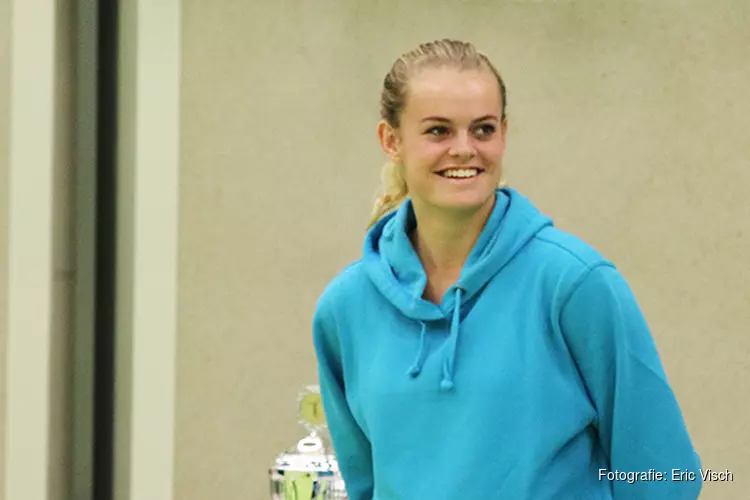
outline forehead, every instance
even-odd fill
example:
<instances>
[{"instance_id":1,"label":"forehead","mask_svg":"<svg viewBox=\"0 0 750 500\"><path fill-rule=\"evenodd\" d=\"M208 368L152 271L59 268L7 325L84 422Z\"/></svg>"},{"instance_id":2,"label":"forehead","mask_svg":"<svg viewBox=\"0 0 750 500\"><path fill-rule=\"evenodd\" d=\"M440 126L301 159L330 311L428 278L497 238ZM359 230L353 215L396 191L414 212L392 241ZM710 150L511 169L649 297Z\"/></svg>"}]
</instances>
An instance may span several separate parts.
<instances>
[{"instance_id":1,"label":"forehead","mask_svg":"<svg viewBox=\"0 0 750 500\"><path fill-rule=\"evenodd\" d=\"M492 114L500 117L502 106L499 85L493 74L486 70L462 70L449 68L426 68L411 76L408 86L406 105L403 118L419 120L428 116L438 116L457 121L466 120L470 121L478 117Z\"/></svg>"}]
</instances>

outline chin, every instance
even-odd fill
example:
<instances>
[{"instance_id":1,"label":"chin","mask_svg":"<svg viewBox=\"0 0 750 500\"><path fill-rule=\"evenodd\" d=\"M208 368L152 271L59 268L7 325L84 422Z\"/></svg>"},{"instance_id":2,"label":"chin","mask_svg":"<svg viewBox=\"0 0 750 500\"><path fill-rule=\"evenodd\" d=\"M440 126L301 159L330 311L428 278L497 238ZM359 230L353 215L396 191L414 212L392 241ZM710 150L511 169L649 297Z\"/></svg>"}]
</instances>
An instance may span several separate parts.
<instances>
[{"instance_id":1,"label":"chin","mask_svg":"<svg viewBox=\"0 0 750 500\"><path fill-rule=\"evenodd\" d=\"M493 188L490 192L483 191L456 193L452 193L441 196L434 199L433 205L442 209L463 212L474 212L480 210L493 200L495 191Z\"/></svg>"}]
</instances>

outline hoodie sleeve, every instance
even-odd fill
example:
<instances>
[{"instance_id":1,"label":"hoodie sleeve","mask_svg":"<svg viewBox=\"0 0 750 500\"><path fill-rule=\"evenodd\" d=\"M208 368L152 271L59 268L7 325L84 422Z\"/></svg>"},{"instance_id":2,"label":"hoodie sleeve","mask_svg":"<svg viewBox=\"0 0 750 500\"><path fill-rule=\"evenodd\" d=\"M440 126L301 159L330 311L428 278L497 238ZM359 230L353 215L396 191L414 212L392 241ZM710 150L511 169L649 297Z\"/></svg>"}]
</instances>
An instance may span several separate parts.
<instances>
[{"instance_id":1,"label":"hoodie sleeve","mask_svg":"<svg viewBox=\"0 0 750 500\"><path fill-rule=\"evenodd\" d=\"M697 499L702 486L700 459L693 447L678 403L665 374L655 343L633 293L619 272L612 265L600 265L587 271L575 287L561 311L561 327L596 409L598 417L597 428L601 443L610 460L610 471L647 473L652 469L665 475L661 481L613 481L614 498L638 500Z\"/></svg>"},{"instance_id":2,"label":"hoodie sleeve","mask_svg":"<svg viewBox=\"0 0 750 500\"><path fill-rule=\"evenodd\" d=\"M340 346L336 325L324 299L320 301L313 322L313 337L318 366L320 389L328 429L350 500L371 500L373 495L373 476L370 443L353 417L347 402Z\"/></svg>"}]
</instances>

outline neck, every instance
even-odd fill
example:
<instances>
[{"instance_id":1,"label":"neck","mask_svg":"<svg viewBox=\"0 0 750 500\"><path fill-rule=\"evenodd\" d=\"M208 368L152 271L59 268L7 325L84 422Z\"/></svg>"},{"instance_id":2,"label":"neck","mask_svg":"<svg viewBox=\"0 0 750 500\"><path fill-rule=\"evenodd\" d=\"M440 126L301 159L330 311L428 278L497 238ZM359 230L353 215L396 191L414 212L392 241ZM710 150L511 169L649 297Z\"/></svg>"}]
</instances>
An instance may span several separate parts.
<instances>
[{"instance_id":1,"label":"neck","mask_svg":"<svg viewBox=\"0 0 750 500\"><path fill-rule=\"evenodd\" d=\"M465 262L479 237L490 214L495 204L494 196L478 209L469 212L459 213L447 213L430 207L426 207L412 201L418 225L411 237L412 243L423 265L428 276L438 275L450 277L457 281Z\"/></svg>"}]
</instances>

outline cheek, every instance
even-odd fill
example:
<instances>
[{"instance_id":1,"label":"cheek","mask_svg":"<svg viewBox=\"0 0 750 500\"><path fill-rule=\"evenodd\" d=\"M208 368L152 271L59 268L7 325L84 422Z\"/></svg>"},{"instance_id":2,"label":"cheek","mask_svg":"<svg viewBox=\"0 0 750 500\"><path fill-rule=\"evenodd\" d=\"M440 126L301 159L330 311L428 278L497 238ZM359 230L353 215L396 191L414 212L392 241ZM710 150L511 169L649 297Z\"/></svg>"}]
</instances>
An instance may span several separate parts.
<instances>
[{"instance_id":1,"label":"cheek","mask_svg":"<svg viewBox=\"0 0 750 500\"><path fill-rule=\"evenodd\" d=\"M404 152L403 159L408 166L418 167L430 164L437 160L444 155L447 148L439 143L427 141L422 141L410 144L408 148Z\"/></svg>"},{"instance_id":2,"label":"cheek","mask_svg":"<svg viewBox=\"0 0 750 500\"><path fill-rule=\"evenodd\" d=\"M485 158L491 161L495 162L499 161L504 153L505 147L505 141L495 141L497 142L487 143L486 142L485 147L481 148L482 154Z\"/></svg>"},{"instance_id":3,"label":"cheek","mask_svg":"<svg viewBox=\"0 0 750 500\"><path fill-rule=\"evenodd\" d=\"M423 162L428 162L438 158L446 154L448 148L445 144L435 141L423 141L418 146L417 153Z\"/></svg>"}]
</instances>

